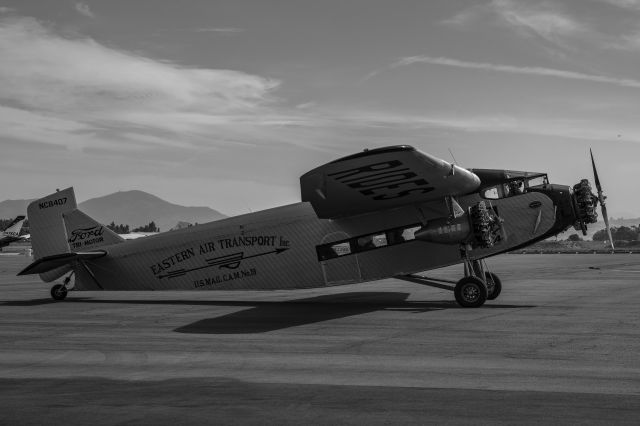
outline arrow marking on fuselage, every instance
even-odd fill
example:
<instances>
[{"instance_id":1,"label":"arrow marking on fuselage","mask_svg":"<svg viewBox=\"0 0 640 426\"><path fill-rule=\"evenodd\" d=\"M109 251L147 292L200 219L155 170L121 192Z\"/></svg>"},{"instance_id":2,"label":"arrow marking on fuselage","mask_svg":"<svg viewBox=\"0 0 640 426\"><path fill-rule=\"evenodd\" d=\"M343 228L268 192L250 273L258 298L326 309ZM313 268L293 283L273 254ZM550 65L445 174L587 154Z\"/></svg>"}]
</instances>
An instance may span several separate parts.
<instances>
[{"instance_id":1,"label":"arrow marking on fuselage","mask_svg":"<svg viewBox=\"0 0 640 426\"><path fill-rule=\"evenodd\" d=\"M248 256L244 256L244 252L239 252L227 255L206 259L207 265L205 265L189 269L178 269L163 275L158 275L158 279L167 278L174 278L185 275L186 273L216 266L220 269L224 268L229 269L237 269L240 265L241 261L247 259L273 254L277 255L289 249L290 248L278 248L271 251L256 254Z\"/></svg>"}]
</instances>

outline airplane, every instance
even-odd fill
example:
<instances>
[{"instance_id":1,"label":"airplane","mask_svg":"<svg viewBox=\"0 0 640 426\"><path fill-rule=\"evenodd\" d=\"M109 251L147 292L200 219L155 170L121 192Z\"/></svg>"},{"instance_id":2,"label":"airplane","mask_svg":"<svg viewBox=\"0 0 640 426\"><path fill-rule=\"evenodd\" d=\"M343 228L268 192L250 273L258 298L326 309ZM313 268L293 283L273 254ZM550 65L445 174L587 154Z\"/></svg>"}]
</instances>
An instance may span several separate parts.
<instances>
[{"instance_id":1,"label":"airplane","mask_svg":"<svg viewBox=\"0 0 640 426\"><path fill-rule=\"evenodd\" d=\"M13 242L23 240L29 239L31 235L19 235L25 220L25 215L19 215L12 221L4 231L0 231L0 248L8 245Z\"/></svg>"},{"instance_id":2,"label":"airplane","mask_svg":"<svg viewBox=\"0 0 640 426\"><path fill-rule=\"evenodd\" d=\"M300 179L301 202L127 241L77 209L73 187L48 195L31 203L28 208L35 261L17 275L39 274L44 283L66 277L50 289L54 300L64 300L69 290L257 290L297 289L357 283L393 277L429 285L418 273L460 263L464 265L463 276L452 288L457 303L463 307L478 307L498 297L503 287L499 277L486 267L485 258L520 248L555 235L573 226L585 233L587 225L597 220L597 203L605 200L598 181L599 197L593 194L587 178L572 187L549 183L547 173L488 169L465 169L406 145L365 150L330 162L305 173Z\"/></svg>"},{"instance_id":3,"label":"airplane","mask_svg":"<svg viewBox=\"0 0 640 426\"><path fill-rule=\"evenodd\" d=\"M123 239L127 240L131 240L145 237L158 234L158 232L132 232L130 233L123 234L119 234Z\"/></svg>"}]
</instances>

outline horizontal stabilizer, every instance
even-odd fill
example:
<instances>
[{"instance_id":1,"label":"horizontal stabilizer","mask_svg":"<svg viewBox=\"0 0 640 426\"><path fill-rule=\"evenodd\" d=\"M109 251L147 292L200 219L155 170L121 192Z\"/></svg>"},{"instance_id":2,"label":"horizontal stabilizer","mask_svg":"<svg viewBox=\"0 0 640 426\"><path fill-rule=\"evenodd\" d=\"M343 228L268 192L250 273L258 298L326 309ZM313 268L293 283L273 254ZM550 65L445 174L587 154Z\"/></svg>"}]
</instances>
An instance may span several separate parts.
<instances>
[{"instance_id":1,"label":"horizontal stabilizer","mask_svg":"<svg viewBox=\"0 0 640 426\"><path fill-rule=\"evenodd\" d=\"M16 275L22 275L41 274L59 268L63 266L70 265L77 261L94 259L102 257L108 254L104 250L85 252L75 252L52 255L43 257L35 261Z\"/></svg>"}]
</instances>

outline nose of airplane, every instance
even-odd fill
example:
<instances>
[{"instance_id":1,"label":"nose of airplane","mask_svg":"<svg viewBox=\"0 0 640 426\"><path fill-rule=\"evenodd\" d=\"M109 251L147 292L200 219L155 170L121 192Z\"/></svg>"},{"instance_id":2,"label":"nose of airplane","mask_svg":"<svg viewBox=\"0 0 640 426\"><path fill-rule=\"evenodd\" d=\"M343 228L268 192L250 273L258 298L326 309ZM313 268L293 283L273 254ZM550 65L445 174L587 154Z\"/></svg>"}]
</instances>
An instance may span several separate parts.
<instances>
[{"instance_id":1,"label":"nose of airplane","mask_svg":"<svg viewBox=\"0 0 640 426\"><path fill-rule=\"evenodd\" d=\"M591 185L587 179L582 179L579 183L573 186L573 199L575 210L575 215L576 219L575 224L575 228L582 231L583 235L586 235L587 225L592 223L596 223L598 218L597 210L598 201L598 197L593 194Z\"/></svg>"},{"instance_id":2,"label":"nose of airplane","mask_svg":"<svg viewBox=\"0 0 640 426\"><path fill-rule=\"evenodd\" d=\"M556 209L556 220L551 234L555 235L571 227L577 230L581 230L586 236L587 225L596 222L598 217L596 211L598 199L592 192L590 183L587 179L583 179L578 184L571 186L555 184L548 184L543 187L535 188L535 191L543 192L552 199Z\"/></svg>"},{"instance_id":3,"label":"nose of airplane","mask_svg":"<svg viewBox=\"0 0 640 426\"><path fill-rule=\"evenodd\" d=\"M591 157L595 186L597 194L593 191L591 184L588 179L583 179L578 183L572 187L554 184L550 184L538 189L534 189L545 193L554 200L556 208L556 222L552 232L558 233L565 230L570 226L586 235L587 225L596 223L598 219L597 208L599 204L608 235L611 248L614 249L605 202L606 198L603 191L596 168L592 152Z\"/></svg>"}]
</instances>

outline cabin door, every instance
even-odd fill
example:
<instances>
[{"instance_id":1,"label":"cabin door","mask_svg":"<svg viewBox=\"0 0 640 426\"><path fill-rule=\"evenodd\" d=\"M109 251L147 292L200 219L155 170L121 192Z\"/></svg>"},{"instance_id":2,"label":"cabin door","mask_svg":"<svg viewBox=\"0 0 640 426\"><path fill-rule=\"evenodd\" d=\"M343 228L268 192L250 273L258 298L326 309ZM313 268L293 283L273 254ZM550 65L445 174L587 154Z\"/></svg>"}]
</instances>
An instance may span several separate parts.
<instances>
[{"instance_id":1,"label":"cabin door","mask_svg":"<svg viewBox=\"0 0 640 426\"><path fill-rule=\"evenodd\" d=\"M340 256L332 259L321 261L324 277L326 285L335 285L359 282L362 281L358 260L356 255L351 253L348 244L344 244L344 246L338 246L334 249L341 252ZM348 234L341 231L337 231L326 235L322 240L322 244L331 241L341 240L349 238Z\"/></svg>"}]
</instances>

